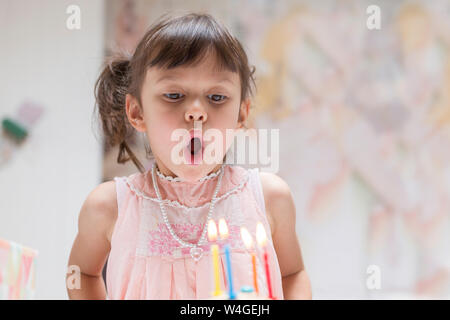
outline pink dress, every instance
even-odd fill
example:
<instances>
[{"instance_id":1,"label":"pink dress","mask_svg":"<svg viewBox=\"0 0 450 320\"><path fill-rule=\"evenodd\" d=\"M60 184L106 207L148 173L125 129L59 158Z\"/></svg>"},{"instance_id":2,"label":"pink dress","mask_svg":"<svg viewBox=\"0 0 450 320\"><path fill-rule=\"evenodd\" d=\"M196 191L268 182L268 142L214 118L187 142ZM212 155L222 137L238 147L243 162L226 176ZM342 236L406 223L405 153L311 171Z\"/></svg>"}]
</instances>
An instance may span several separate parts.
<instances>
[{"instance_id":1,"label":"pink dress","mask_svg":"<svg viewBox=\"0 0 450 320\"><path fill-rule=\"evenodd\" d=\"M108 258L106 280L108 299L209 299L214 288L213 264L210 252L210 244L208 240L202 245L203 255L197 262L191 257L190 248L185 248L176 241L169 232L163 220L161 211L152 181L151 169L143 173L136 173L126 177L115 177L118 206L118 215L111 239L111 250ZM233 287L236 292L244 285L253 285L253 273L250 253L246 248L240 236L240 226L246 226L255 241L256 222L261 221L265 227L268 238L267 246L273 294L277 299L283 299L282 279L276 253L273 246L269 224L265 212L264 198L257 168L248 169L238 166L225 165L222 183L212 217L217 223L221 217L226 219L230 235L227 239L231 249ZM170 224L178 237L188 242L197 243L203 230L211 199L218 180L218 174L214 173L196 182L187 182L165 176L158 172L157 181ZM267 296L267 285L263 258L258 249L256 262L258 284L261 295ZM221 241L217 241L220 247L219 260L220 279L222 291L227 289L226 261Z\"/></svg>"}]
</instances>

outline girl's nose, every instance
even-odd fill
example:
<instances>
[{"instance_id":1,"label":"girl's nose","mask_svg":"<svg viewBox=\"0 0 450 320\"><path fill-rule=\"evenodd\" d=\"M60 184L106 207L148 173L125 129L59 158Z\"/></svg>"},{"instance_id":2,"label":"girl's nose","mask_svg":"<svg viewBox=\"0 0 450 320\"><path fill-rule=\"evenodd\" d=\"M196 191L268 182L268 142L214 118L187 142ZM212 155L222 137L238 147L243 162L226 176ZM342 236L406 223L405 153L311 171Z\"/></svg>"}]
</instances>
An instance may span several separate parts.
<instances>
[{"instance_id":1,"label":"girl's nose","mask_svg":"<svg viewBox=\"0 0 450 320\"><path fill-rule=\"evenodd\" d=\"M185 114L185 118L187 122L196 121L200 121L205 122L207 119L207 114L203 110L197 109L190 109L192 110L188 110Z\"/></svg>"}]
</instances>

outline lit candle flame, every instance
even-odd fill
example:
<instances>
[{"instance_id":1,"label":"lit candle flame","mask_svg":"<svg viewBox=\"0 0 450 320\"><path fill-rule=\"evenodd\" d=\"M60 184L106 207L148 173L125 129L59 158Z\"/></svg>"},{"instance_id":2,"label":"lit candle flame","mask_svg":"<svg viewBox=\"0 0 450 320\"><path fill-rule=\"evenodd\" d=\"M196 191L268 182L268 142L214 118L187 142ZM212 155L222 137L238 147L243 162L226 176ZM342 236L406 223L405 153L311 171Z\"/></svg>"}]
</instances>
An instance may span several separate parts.
<instances>
[{"instance_id":1,"label":"lit candle flame","mask_svg":"<svg viewBox=\"0 0 450 320\"><path fill-rule=\"evenodd\" d=\"M264 247L266 245L267 239L265 229L261 222L258 222L256 228L256 236L257 242L260 247Z\"/></svg>"},{"instance_id":2,"label":"lit candle flame","mask_svg":"<svg viewBox=\"0 0 450 320\"><path fill-rule=\"evenodd\" d=\"M253 241L251 236L249 232L245 227L241 227L241 237L247 249L251 249L253 246Z\"/></svg>"},{"instance_id":3,"label":"lit candle flame","mask_svg":"<svg viewBox=\"0 0 450 320\"><path fill-rule=\"evenodd\" d=\"M225 219L221 218L219 221L219 232L221 239L226 239L228 236L228 229L227 225L225 221Z\"/></svg>"},{"instance_id":4,"label":"lit candle flame","mask_svg":"<svg viewBox=\"0 0 450 320\"><path fill-rule=\"evenodd\" d=\"M211 219L208 224L208 237L209 241L216 241L217 237L217 227L215 221Z\"/></svg>"}]
</instances>

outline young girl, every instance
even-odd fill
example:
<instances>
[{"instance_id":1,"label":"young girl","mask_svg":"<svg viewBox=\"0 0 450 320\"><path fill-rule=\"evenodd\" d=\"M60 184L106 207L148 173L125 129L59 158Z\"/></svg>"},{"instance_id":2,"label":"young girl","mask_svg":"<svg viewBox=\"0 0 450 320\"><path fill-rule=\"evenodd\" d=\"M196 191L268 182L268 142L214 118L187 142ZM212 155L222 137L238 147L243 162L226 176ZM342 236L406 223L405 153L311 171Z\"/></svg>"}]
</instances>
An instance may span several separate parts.
<instances>
[{"instance_id":1,"label":"young girl","mask_svg":"<svg viewBox=\"0 0 450 320\"><path fill-rule=\"evenodd\" d=\"M246 227L255 241L256 225L260 221L266 231L272 294L276 299L298 299L311 297L311 291L295 230L295 207L289 187L282 179L275 175L224 163L223 157L230 146L228 142L215 149L221 160L217 163L189 161L205 152L209 145L202 133L210 129L219 130L225 139L227 129L238 130L245 126L249 111L254 71L249 68L247 57L240 43L226 29L207 14L188 14L177 18L164 18L150 28L138 45L131 59L120 59L112 62L104 70L96 83L96 95L105 137L111 145L120 144L119 164L131 159L141 171L126 177L117 177L112 181L102 183L88 195L79 215L79 229L70 256L69 265L79 266L81 273L81 288L67 289L70 299L209 299L214 289L212 258L206 229L211 219L217 222L223 217L228 227L228 239L218 242L221 247L226 240L231 249L233 286L237 292L243 285L252 285L252 257L241 238L241 227ZM145 133L154 158L149 169L145 169L125 142L132 129ZM177 128L189 131L186 150L190 151L185 162L176 162L172 152L179 142L173 141L172 134ZM257 254L257 283L259 294L268 297L268 288L262 254ZM219 254L220 286L224 292L229 288L225 257L222 249ZM102 270L107 259L106 288L102 278ZM199 123L202 131L194 130Z\"/></svg>"}]
</instances>

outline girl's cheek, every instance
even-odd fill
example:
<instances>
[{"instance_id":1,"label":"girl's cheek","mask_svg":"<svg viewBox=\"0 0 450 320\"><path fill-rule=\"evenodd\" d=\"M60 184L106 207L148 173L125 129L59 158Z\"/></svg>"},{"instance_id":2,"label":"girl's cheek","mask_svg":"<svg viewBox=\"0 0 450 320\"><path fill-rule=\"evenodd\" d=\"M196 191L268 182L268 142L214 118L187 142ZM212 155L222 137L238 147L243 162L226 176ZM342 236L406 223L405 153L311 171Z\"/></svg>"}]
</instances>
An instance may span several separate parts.
<instances>
[{"instance_id":1,"label":"girl's cheek","mask_svg":"<svg viewBox=\"0 0 450 320\"><path fill-rule=\"evenodd\" d=\"M177 139L177 132L174 131L180 128L176 128L178 123L166 117L159 119L155 118L151 122L149 126L149 133L155 143L165 148L169 147L177 141L172 141L172 139Z\"/></svg>"}]
</instances>

